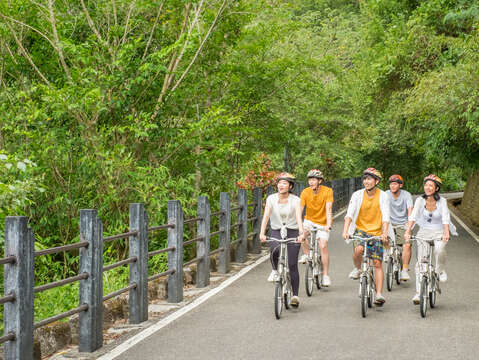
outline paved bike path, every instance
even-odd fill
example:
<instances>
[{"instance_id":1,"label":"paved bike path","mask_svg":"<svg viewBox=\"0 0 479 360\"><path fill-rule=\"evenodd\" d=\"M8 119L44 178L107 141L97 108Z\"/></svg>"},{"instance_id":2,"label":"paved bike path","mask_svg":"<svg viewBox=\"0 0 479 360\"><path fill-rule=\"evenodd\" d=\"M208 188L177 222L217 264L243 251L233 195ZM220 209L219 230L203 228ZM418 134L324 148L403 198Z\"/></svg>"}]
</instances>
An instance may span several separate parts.
<instances>
[{"instance_id":1,"label":"paved bike path","mask_svg":"<svg viewBox=\"0 0 479 360\"><path fill-rule=\"evenodd\" d=\"M203 304L120 355L118 359L282 359L478 359L479 352L479 245L465 230L458 226L459 237L452 237L447 247L448 257L447 268L449 281L442 286L443 294L438 296L436 309L428 309L426 318L420 318L419 308L410 302L414 292L414 280L399 286L395 285L390 293L385 289L386 304L381 308L370 308L366 318L361 318L358 294L358 282L346 278L352 267L351 255L353 249L340 238L343 223L342 216L336 220L329 245L331 261L331 276L333 284L328 290L314 291L313 296L308 298L304 289L304 265L301 265L300 306L298 310L283 310L282 319L276 320L274 316L273 301L273 284L265 282L271 268L268 260Z\"/></svg>"}]
</instances>

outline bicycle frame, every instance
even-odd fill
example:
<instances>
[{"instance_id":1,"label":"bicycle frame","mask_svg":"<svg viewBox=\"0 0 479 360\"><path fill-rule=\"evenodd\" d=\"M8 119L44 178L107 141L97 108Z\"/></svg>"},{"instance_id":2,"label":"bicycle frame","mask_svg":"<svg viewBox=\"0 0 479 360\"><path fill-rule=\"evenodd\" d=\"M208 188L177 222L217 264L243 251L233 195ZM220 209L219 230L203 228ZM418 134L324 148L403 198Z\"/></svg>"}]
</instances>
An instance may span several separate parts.
<instances>
[{"instance_id":1,"label":"bicycle frame","mask_svg":"<svg viewBox=\"0 0 479 360\"><path fill-rule=\"evenodd\" d=\"M367 248L368 242L366 239L366 242L363 247L364 247L362 258L361 273L361 274L365 274L368 278L368 283L372 284L374 291L376 290L374 275L374 266L373 266L371 257L367 255Z\"/></svg>"},{"instance_id":2,"label":"bicycle frame","mask_svg":"<svg viewBox=\"0 0 479 360\"><path fill-rule=\"evenodd\" d=\"M434 274L435 277L435 269L436 267L433 258L434 241L440 239L426 239L415 237L411 237L411 240L416 241L418 247L422 246L424 250L428 250L423 252L423 257L419 261L418 254L418 250L416 256L417 256L417 260L419 264L419 268L421 277L426 276L430 282L430 280Z\"/></svg>"},{"instance_id":3,"label":"bicycle frame","mask_svg":"<svg viewBox=\"0 0 479 360\"><path fill-rule=\"evenodd\" d=\"M439 280L435 268L435 264L433 260L433 256L434 242L441 239L426 239L415 236L410 239L415 240L417 244L417 259L419 266L419 270L421 282L420 301L420 312L422 317L426 317L427 305L428 298L431 308L435 306L436 292L441 293L441 290L439 286ZM422 256L420 260L418 255L420 245L422 248ZM425 286L423 289L423 281L425 281Z\"/></svg>"},{"instance_id":4,"label":"bicycle frame","mask_svg":"<svg viewBox=\"0 0 479 360\"><path fill-rule=\"evenodd\" d=\"M392 284L395 278L397 284L400 285L400 273L402 269L402 246L398 245L395 239L390 239L390 251L387 257L388 263L386 269L386 283L388 291L392 291ZM405 225L397 225L392 227L396 236L396 229L403 227ZM391 264L389 263L391 260Z\"/></svg>"},{"instance_id":5,"label":"bicycle frame","mask_svg":"<svg viewBox=\"0 0 479 360\"><path fill-rule=\"evenodd\" d=\"M327 229L323 226L312 225L312 227L310 230L309 243L309 257L305 273L305 281L306 293L308 296L312 296L314 286L314 282L316 282L316 286L318 290L321 288L322 278L322 265L321 252L319 248L317 236L317 231Z\"/></svg>"},{"instance_id":6,"label":"bicycle frame","mask_svg":"<svg viewBox=\"0 0 479 360\"><path fill-rule=\"evenodd\" d=\"M320 230L324 230L328 227L324 226L317 226L313 225L311 230L310 231L309 257L312 261L313 269L317 269L321 264L321 252L318 245L319 240L317 238L317 232Z\"/></svg>"},{"instance_id":7,"label":"bicycle frame","mask_svg":"<svg viewBox=\"0 0 479 360\"><path fill-rule=\"evenodd\" d=\"M373 260L368 254L368 243L373 240L380 239L379 236L370 237L366 238L357 236L353 236L349 239L364 241L364 244L360 244L363 246L363 252L361 266L361 272L359 285L359 289L361 302L361 306L362 316L366 318L366 302L368 307L372 307L372 305L375 301L376 290L376 286L374 272ZM364 285L366 288L362 289Z\"/></svg>"},{"instance_id":8,"label":"bicycle frame","mask_svg":"<svg viewBox=\"0 0 479 360\"><path fill-rule=\"evenodd\" d=\"M281 239L270 238L266 238L269 243L274 241L279 243L279 248L278 269L277 267L278 275L275 281L275 295L274 300L275 314L277 319L280 319L283 302L287 310L290 306L290 302L292 294L291 283L289 272L288 261L288 256L287 245L288 243L296 240L296 238ZM272 252L276 251L277 247L275 247Z\"/></svg>"}]
</instances>

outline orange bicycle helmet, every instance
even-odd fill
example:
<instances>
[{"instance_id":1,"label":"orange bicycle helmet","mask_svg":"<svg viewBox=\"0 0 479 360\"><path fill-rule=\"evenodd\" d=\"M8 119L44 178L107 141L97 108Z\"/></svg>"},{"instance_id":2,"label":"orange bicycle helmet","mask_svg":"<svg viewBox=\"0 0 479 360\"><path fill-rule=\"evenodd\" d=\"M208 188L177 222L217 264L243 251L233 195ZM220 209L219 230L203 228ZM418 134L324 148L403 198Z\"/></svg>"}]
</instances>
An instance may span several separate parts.
<instances>
[{"instance_id":1,"label":"orange bicycle helmet","mask_svg":"<svg viewBox=\"0 0 479 360\"><path fill-rule=\"evenodd\" d=\"M403 184L404 182L403 177L398 174L394 174L389 177L389 183L394 182L396 182L400 184Z\"/></svg>"}]
</instances>

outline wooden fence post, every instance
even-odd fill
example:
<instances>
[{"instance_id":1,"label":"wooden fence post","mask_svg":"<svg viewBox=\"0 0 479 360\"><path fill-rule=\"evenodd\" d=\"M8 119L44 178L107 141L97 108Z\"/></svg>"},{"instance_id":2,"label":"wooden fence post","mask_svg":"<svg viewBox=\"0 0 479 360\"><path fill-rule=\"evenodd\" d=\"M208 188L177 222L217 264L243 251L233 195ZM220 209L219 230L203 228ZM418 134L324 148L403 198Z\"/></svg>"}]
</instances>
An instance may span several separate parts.
<instances>
[{"instance_id":1,"label":"wooden fence post","mask_svg":"<svg viewBox=\"0 0 479 360\"><path fill-rule=\"evenodd\" d=\"M175 251L168 252L168 270L174 270L174 273L168 275L168 302L173 303L177 303L183 301L183 230L184 220L182 208L180 202L177 200L168 200L168 224L173 224L174 227L168 229L168 247L175 247Z\"/></svg>"},{"instance_id":2,"label":"wooden fence post","mask_svg":"<svg viewBox=\"0 0 479 360\"><path fill-rule=\"evenodd\" d=\"M129 322L132 324L137 324L148 320L148 219L143 203L132 203L130 206L130 231L138 231L137 236L129 236L129 257L136 257L137 261L129 264L130 278L130 284L136 283L136 288L129 290Z\"/></svg>"},{"instance_id":3,"label":"wooden fence post","mask_svg":"<svg viewBox=\"0 0 479 360\"><path fill-rule=\"evenodd\" d=\"M350 200L352 195L355 191L356 190L355 186L355 182L356 182L355 178L350 178L349 181L349 188L348 201Z\"/></svg>"},{"instance_id":4,"label":"wooden fence post","mask_svg":"<svg viewBox=\"0 0 479 360\"><path fill-rule=\"evenodd\" d=\"M210 249L210 214L211 214L209 201L207 196L201 196L198 200L198 205L197 216L202 218L197 224L197 237L203 237L203 240L197 242L197 260L196 287L201 288L208 286L210 282L210 259L209 255Z\"/></svg>"},{"instance_id":5,"label":"wooden fence post","mask_svg":"<svg viewBox=\"0 0 479 360\"><path fill-rule=\"evenodd\" d=\"M253 217L255 218L252 223L252 228L254 233L253 237L252 246L252 252L258 255L261 251L261 245L259 236L260 234L260 229L262 218L262 189L256 186L253 191L254 206L253 211Z\"/></svg>"},{"instance_id":6,"label":"wooden fence post","mask_svg":"<svg viewBox=\"0 0 479 360\"><path fill-rule=\"evenodd\" d=\"M223 249L219 254L218 272L224 274L229 273L230 261L230 243L231 221L231 202L229 193L225 192L221 192L220 197L220 210L221 212L219 220L219 228L224 231L220 234L219 243L219 247Z\"/></svg>"},{"instance_id":7,"label":"wooden fence post","mask_svg":"<svg viewBox=\"0 0 479 360\"><path fill-rule=\"evenodd\" d=\"M88 273L88 278L80 280L79 289L79 303L88 305L88 309L79 313L79 352L93 352L102 346L103 342L102 312L103 294L103 229L102 222L98 219L96 210L90 209L84 209L80 211L80 241L88 241L88 246L80 249L80 256L79 273Z\"/></svg>"},{"instance_id":8,"label":"wooden fence post","mask_svg":"<svg viewBox=\"0 0 479 360\"><path fill-rule=\"evenodd\" d=\"M34 238L32 230L28 228L27 221L27 217L21 216L8 216L5 220L5 256L15 256L17 260L13 263L4 264L4 295L15 295L15 300L4 304L4 335L11 333L15 334L15 340L11 340L4 343L4 356L5 360L15 360L13 359L29 360L33 359L33 339L34 317Z\"/></svg>"},{"instance_id":9,"label":"wooden fence post","mask_svg":"<svg viewBox=\"0 0 479 360\"><path fill-rule=\"evenodd\" d=\"M248 200L247 193L245 189L239 189L237 201L240 208L238 211L237 221L239 224L237 232L237 239L238 241L235 253L235 260L242 263L247 261L247 228L248 206Z\"/></svg>"}]
</instances>

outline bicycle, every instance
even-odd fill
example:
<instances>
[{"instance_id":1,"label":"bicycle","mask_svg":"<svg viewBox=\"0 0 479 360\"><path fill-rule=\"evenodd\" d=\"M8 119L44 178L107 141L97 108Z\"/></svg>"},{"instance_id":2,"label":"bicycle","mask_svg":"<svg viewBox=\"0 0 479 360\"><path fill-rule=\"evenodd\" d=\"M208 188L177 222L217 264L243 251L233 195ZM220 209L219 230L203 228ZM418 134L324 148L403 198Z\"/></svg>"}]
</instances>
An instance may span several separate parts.
<instances>
[{"instance_id":1,"label":"bicycle","mask_svg":"<svg viewBox=\"0 0 479 360\"><path fill-rule=\"evenodd\" d=\"M416 240L418 247L423 245L423 256L421 260L417 259L419 266L421 283L420 288L420 311L421 317L425 318L427 311L427 306L428 300L431 308L435 307L437 293L441 294L441 290L439 284L439 277L435 270L435 265L433 261L433 256L434 241L440 239L426 239L415 236L411 236L411 241Z\"/></svg>"},{"instance_id":2,"label":"bicycle","mask_svg":"<svg viewBox=\"0 0 479 360\"><path fill-rule=\"evenodd\" d=\"M388 291L392 291L393 280L395 280L398 286L401 283L400 278L400 274L402 267L402 246L397 244L395 240L390 239L390 252L386 259L387 263L386 272L386 283ZM398 227L402 227L405 225L398 225L393 227L395 234Z\"/></svg>"},{"instance_id":3,"label":"bicycle","mask_svg":"<svg viewBox=\"0 0 479 360\"><path fill-rule=\"evenodd\" d=\"M371 257L368 253L368 246L372 240L379 240L382 238L379 236L375 236L366 238L352 235L348 238L354 240L364 241L363 247L364 247L362 259L360 278L359 286L359 290L361 302L361 311L362 317L366 317L367 309L372 307L372 305L375 301L376 291L376 286L374 272L374 268Z\"/></svg>"},{"instance_id":4,"label":"bicycle","mask_svg":"<svg viewBox=\"0 0 479 360\"><path fill-rule=\"evenodd\" d=\"M309 297L312 296L315 281L318 291L321 287L322 281L323 268L321 256L321 252L318 247L318 240L316 239L316 235L318 230L324 230L328 228L326 226L322 226L312 225L310 232L310 237L309 256L307 265L305 273L305 281L306 293Z\"/></svg>"},{"instance_id":5,"label":"bicycle","mask_svg":"<svg viewBox=\"0 0 479 360\"><path fill-rule=\"evenodd\" d=\"M287 310L291 307L292 289L291 281L288 264L288 256L287 245L289 242L296 241L298 238L274 239L276 238L267 237L267 242L271 242L275 241L281 244L279 246L280 251L277 270L278 274L273 282L275 283L274 290L274 303L275 317L279 320L282 312L283 304ZM277 247L273 250L276 251Z\"/></svg>"}]
</instances>

